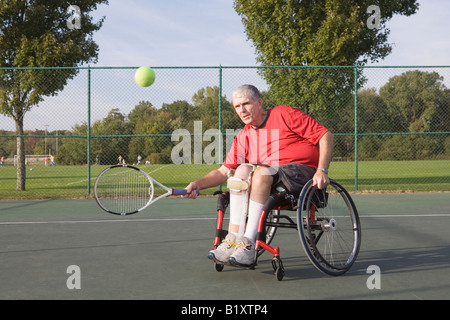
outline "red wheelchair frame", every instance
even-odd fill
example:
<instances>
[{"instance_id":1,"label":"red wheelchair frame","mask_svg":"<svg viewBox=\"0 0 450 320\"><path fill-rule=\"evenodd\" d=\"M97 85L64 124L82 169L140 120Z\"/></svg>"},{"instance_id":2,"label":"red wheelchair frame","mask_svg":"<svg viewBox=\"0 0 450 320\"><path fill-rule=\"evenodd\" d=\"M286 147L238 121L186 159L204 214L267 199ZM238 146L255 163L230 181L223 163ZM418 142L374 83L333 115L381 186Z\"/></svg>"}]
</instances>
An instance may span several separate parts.
<instances>
[{"instance_id":1,"label":"red wheelchair frame","mask_svg":"<svg viewBox=\"0 0 450 320\"><path fill-rule=\"evenodd\" d=\"M334 180L330 180L329 190L320 190L312 186L312 179L306 183L298 197L284 192L273 193L265 203L259 221L255 246L255 262L251 265L238 265L227 262L215 261L215 269L220 272L227 265L254 269L257 264L258 257L266 250L273 255L272 264L277 280L281 281L286 273L280 256L280 248L271 246L270 244L278 228L289 228L296 229L299 233L303 247L308 257L315 267L322 272L333 276L340 275L348 271L356 259L359 252L361 237L361 227L356 207L348 192ZM215 235L213 243L213 249L217 248L229 231L223 229L223 223L226 210L229 204L229 192L218 191L214 195L218 195L217 210L218 215ZM325 238L334 232L343 232L338 236L348 238L345 243L349 248L344 252L336 254L338 261L328 256L327 249L323 251L319 245L319 241L325 234ZM297 211L297 224L290 216L280 214L281 210ZM347 212L349 219L342 217L342 212ZM333 209L339 216L334 216Z\"/></svg>"}]
</instances>

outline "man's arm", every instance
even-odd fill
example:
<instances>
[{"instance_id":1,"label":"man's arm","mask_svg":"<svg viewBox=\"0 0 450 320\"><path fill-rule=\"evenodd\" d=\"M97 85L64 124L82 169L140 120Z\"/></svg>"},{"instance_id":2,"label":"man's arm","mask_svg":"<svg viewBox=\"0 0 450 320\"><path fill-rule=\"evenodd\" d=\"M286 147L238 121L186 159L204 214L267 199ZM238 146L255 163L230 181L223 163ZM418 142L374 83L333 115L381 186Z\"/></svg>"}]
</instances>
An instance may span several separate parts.
<instances>
[{"instance_id":1,"label":"man's arm","mask_svg":"<svg viewBox=\"0 0 450 320\"><path fill-rule=\"evenodd\" d=\"M328 169L331 161L333 149L333 142L334 140L332 132L327 131L319 141L319 157L318 168L324 168ZM329 179L328 175L324 170L318 169L315 174L313 178L313 186L317 186L319 189L323 189L327 187L329 183Z\"/></svg>"},{"instance_id":2,"label":"man's arm","mask_svg":"<svg viewBox=\"0 0 450 320\"><path fill-rule=\"evenodd\" d=\"M229 169L223 165L217 169L210 172L203 177L197 180L192 182L186 187L188 194L183 197L195 199L197 196L195 190L199 190L217 186L225 182L228 178L227 174Z\"/></svg>"}]
</instances>

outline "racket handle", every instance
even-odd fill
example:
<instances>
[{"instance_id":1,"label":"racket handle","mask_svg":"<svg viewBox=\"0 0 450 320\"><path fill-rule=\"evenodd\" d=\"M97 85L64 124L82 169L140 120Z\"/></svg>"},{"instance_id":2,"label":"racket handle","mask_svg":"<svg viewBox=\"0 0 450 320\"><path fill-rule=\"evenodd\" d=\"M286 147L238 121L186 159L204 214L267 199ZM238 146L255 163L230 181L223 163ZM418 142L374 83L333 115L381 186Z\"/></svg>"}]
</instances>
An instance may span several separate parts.
<instances>
[{"instance_id":1,"label":"racket handle","mask_svg":"<svg viewBox=\"0 0 450 320\"><path fill-rule=\"evenodd\" d=\"M172 194L175 195L185 195L187 194L187 190L185 189L172 189ZM197 190L199 189L195 190L198 196L199 193L199 190Z\"/></svg>"}]
</instances>

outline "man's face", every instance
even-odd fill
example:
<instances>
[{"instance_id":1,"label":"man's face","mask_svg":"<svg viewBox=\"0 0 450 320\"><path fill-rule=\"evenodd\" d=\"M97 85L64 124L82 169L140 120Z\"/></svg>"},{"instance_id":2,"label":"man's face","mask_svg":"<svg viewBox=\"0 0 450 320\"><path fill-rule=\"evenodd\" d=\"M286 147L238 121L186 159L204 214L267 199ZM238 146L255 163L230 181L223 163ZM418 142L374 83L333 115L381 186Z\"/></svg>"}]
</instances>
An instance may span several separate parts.
<instances>
[{"instance_id":1,"label":"man's face","mask_svg":"<svg viewBox=\"0 0 450 320\"><path fill-rule=\"evenodd\" d=\"M264 120L262 105L262 99L254 100L244 95L239 96L233 96L233 105L236 111L240 118L245 124L249 124L253 127L259 127Z\"/></svg>"}]
</instances>

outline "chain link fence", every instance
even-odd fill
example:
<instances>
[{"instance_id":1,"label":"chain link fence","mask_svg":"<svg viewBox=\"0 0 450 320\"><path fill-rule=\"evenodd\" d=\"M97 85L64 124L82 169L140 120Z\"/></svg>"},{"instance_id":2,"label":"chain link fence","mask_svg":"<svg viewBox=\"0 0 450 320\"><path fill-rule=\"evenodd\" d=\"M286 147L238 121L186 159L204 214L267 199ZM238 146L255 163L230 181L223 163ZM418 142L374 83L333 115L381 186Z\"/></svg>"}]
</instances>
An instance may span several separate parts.
<instances>
[{"instance_id":1,"label":"chain link fence","mask_svg":"<svg viewBox=\"0 0 450 320\"><path fill-rule=\"evenodd\" d=\"M335 147L329 175L351 191L450 191L450 67L216 67L153 67L157 79L151 87L141 88L134 81L135 67L111 68L102 67L27 69L0 69L0 93L3 98L0 119L0 198L86 197L90 195L97 174L107 166L121 162L138 165L164 184L175 187L184 187L191 181L218 167L237 133L243 126L231 104L231 95L234 88L245 83L256 85L262 92L266 109L282 104L294 106L313 116L335 134ZM16 191L17 173L17 150L19 138L23 138L26 169L26 191ZM30 103L21 116L17 96ZM23 133L18 130L19 120L23 120ZM26 85L36 79L34 87ZM203 192L209 195L216 189ZM13 90L23 93L16 96Z\"/></svg>"}]
</instances>

